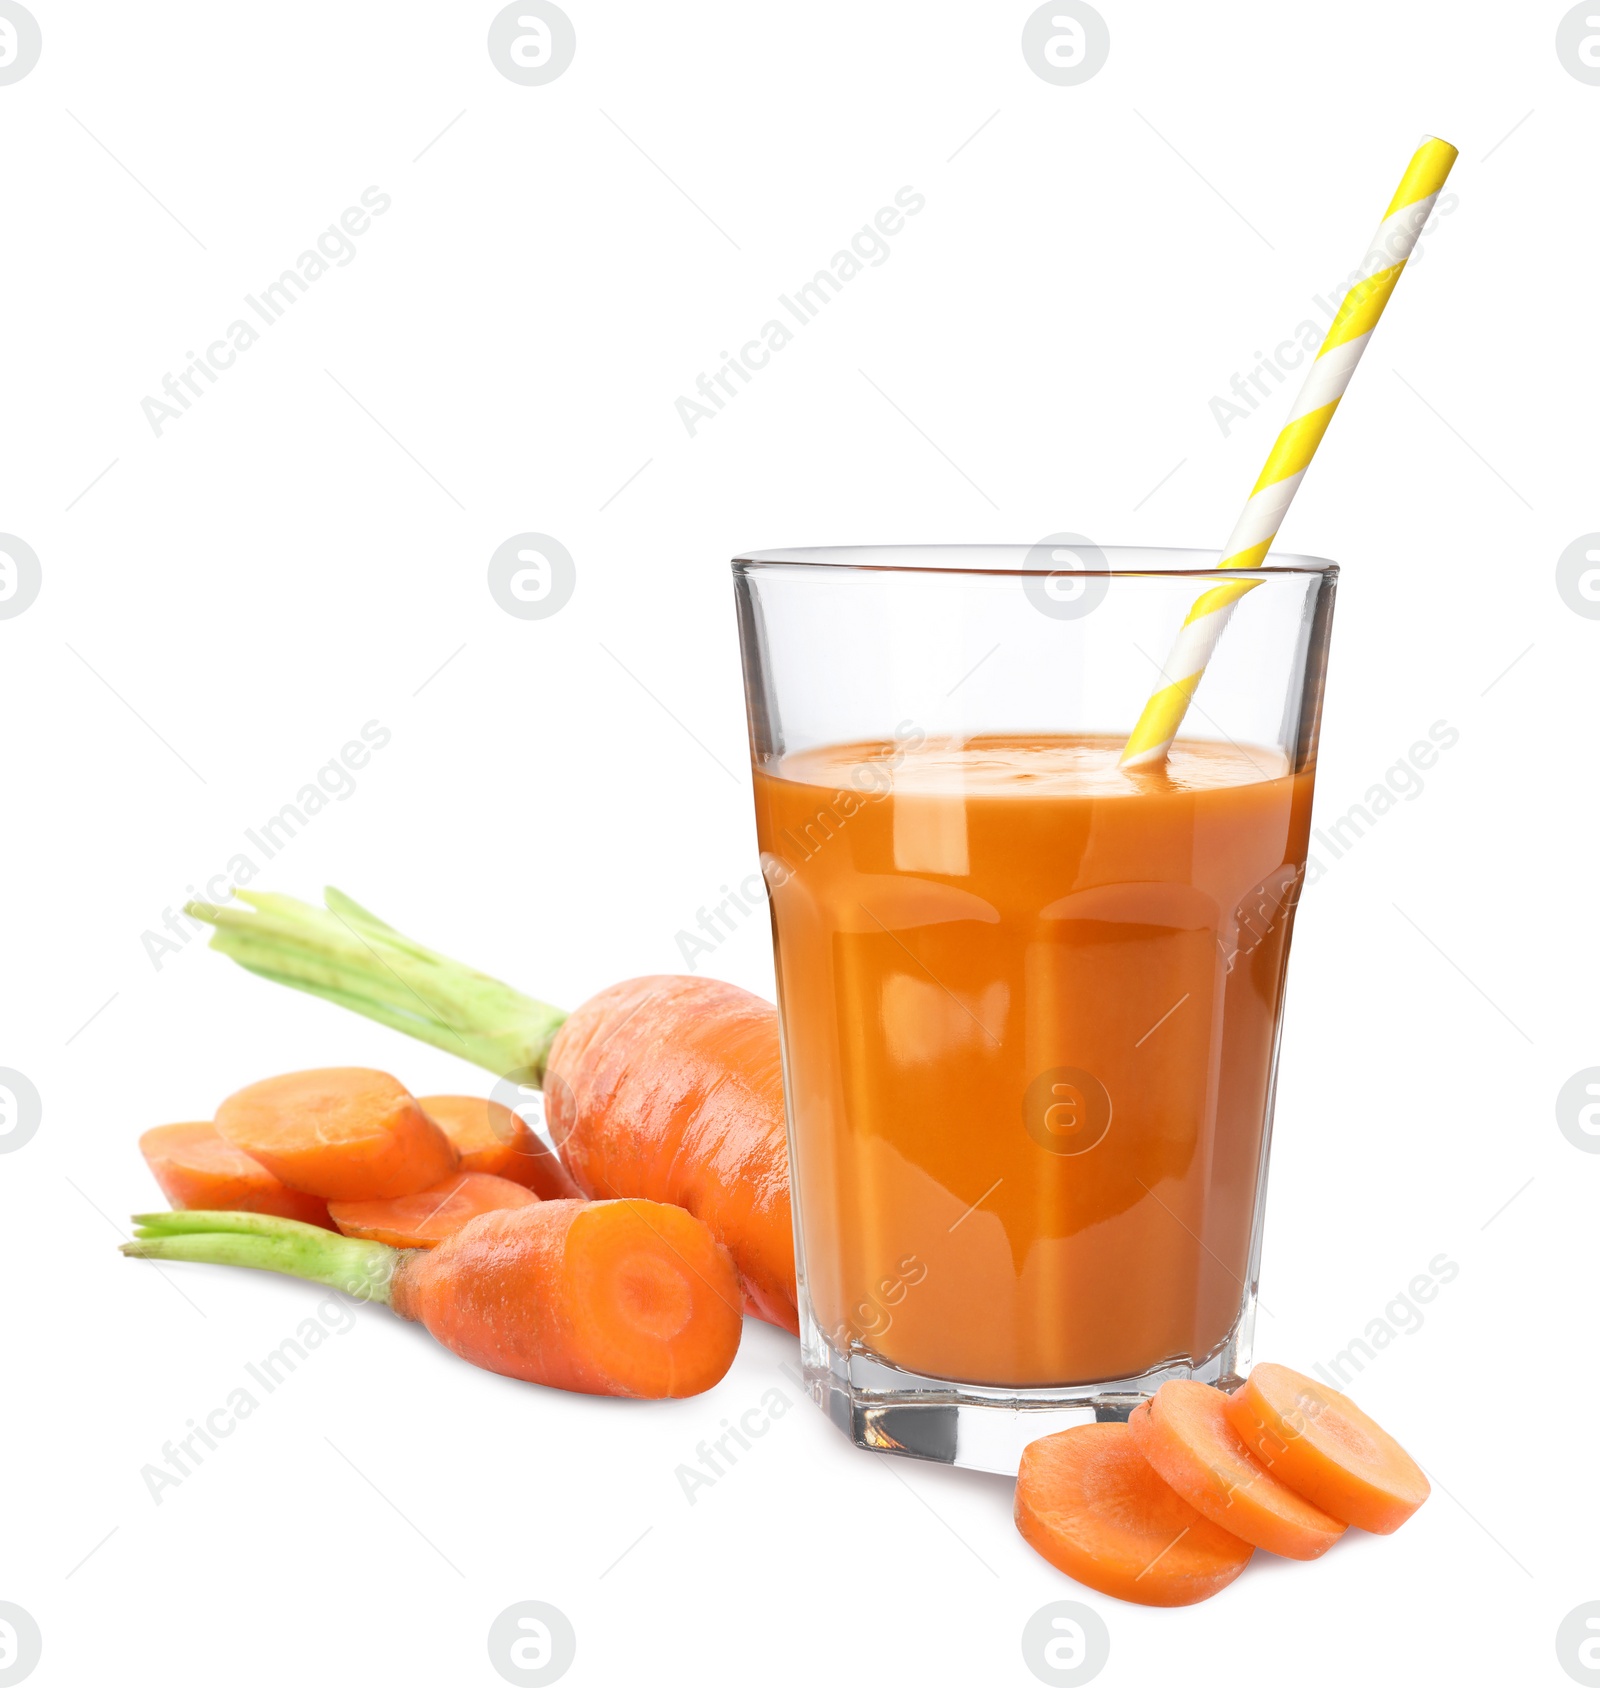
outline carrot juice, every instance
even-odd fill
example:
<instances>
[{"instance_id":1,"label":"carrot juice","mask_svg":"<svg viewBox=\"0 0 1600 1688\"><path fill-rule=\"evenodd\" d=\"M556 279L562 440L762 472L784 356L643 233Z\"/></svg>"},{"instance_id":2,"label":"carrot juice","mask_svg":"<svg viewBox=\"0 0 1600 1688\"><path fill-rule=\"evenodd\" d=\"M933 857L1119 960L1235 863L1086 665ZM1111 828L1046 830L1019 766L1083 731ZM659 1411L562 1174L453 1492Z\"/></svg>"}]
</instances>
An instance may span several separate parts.
<instances>
[{"instance_id":1,"label":"carrot juice","mask_svg":"<svg viewBox=\"0 0 1600 1688\"><path fill-rule=\"evenodd\" d=\"M1163 768L1119 770L1120 739L1042 734L943 740L912 737L808 748L770 759L755 772L758 832L773 905L791 1140L807 1296L829 1344L929 1377L994 1387L1034 1387L1127 1379L1169 1362L1201 1362L1225 1343L1244 1306L1293 907L1306 860L1312 780L1273 749L1179 740Z\"/></svg>"}]
</instances>

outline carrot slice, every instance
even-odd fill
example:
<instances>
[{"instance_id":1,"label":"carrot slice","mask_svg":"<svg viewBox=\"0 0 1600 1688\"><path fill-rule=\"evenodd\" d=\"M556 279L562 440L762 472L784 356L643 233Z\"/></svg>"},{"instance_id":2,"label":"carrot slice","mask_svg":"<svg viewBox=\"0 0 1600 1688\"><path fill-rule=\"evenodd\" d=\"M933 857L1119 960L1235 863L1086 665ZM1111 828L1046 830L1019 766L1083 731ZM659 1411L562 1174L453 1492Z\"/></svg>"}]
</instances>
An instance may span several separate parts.
<instances>
[{"instance_id":1,"label":"carrot slice","mask_svg":"<svg viewBox=\"0 0 1600 1688\"><path fill-rule=\"evenodd\" d=\"M447 1137L396 1079L377 1071L355 1068L333 1068L287 1074L251 1085L229 1097L218 1110L215 1123L219 1135L260 1162L286 1185L330 1199L361 1200L398 1196L429 1188L456 1170L457 1156Z\"/></svg>"},{"instance_id":2,"label":"carrot slice","mask_svg":"<svg viewBox=\"0 0 1600 1688\"><path fill-rule=\"evenodd\" d=\"M1330 1516L1373 1533L1392 1534L1431 1493L1427 1477L1398 1443L1340 1392L1288 1368L1270 1363L1255 1366L1245 1384L1228 1399L1228 1421L1258 1458L1278 1478Z\"/></svg>"},{"instance_id":3,"label":"carrot slice","mask_svg":"<svg viewBox=\"0 0 1600 1688\"><path fill-rule=\"evenodd\" d=\"M1020 1533L1045 1559L1076 1580L1103 1593L1138 1604L1167 1607L1192 1604L1214 1595L1236 1578L1252 1555L1253 1546L1206 1518L1169 1486L1140 1454L1127 1424L1109 1422L1081 1425L1037 1440L1024 1450L1016 1488L1015 1519Z\"/></svg>"},{"instance_id":4,"label":"carrot slice","mask_svg":"<svg viewBox=\"0 0 1600 1688\"><path fill-rule=\"evenodd\" d=\"M343 1235L382 1242L398 1248L432 1248L481 1213L530 1205L539 1199L529 1189L508 1179L477 1172L459 1172L427 1190L403 1196L369 1201L333 1202L327 1205L331 1218Z\"/></svg>"},{"instance_id":5,"label":"carrot slice","mask_svg":"<svg viewBox=\"0 0 1600 1688\"><path fill-rule=\"evenodd\" d=\"M418 1098L420 1107L441 1128L459 1154L461 1171L490 1174L525 1186L542 1199L576 1198L582 1193L557 1156L518 1115L498 1102L479 1097L443 1095Z\"/></svg>"},{"instance_id":6,"label":"carrot slice","mask_svg":"<svg viewBox=\"0 0 1600 1688\"><path fill-rule=\"evenodd\" d=\"M1136 1448L1165 1482L1208 1519L1253 1545L1281 1556L1302 1560L1317 1559L1345 1532L1345 1524L1323 1512L1275 1477L1258 1461L1226 1418L1228 1396L1220 1390L1193 1380L1169 1380L1127 1419Z\"/></svg>"},{"instance_id":7,"label":"carrot slice","mask_svg":"<svg viewBox=\"0 0 1600 1688\"><path fill-rule=\"evenodd\" d=\"M175 1209L246 1211L272 1215L332 1228L326 1201L285 1185L256 1160L222 1139L209 1121L159 1126L143 1133L139 1141L140 1150L165 1196Z\"/></svg>"}]
</instances>

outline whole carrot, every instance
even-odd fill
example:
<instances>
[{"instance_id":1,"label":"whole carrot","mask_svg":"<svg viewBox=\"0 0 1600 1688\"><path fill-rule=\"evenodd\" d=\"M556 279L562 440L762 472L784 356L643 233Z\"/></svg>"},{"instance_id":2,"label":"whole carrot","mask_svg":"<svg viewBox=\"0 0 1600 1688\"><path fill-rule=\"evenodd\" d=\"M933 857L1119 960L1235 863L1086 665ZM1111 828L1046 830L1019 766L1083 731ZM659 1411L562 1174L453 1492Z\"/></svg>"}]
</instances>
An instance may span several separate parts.
<instances>
[{"instance_id":1,"label":"whole carrot","mask_svg":"<svg viewBox=\"0 0 1600 1688\"><path fill-rule=\"evenodd\" d=\"M703 1225L679 1208L648 1202L558 1200L484 1213L431 1249L397 1249L379 1242L349 1238L294 1221L246 1213L190 1211L135 1216L136 1240L121 1246L130 1257L244 1266L299 1277L388 1305L403 1318L420 1322L442 1344L477 1366L526 1381L588 1394L656 1398L696 1395L720 1381L734 1358L740 1335L738 1280L731 1262Z\"/></svg>"},{"instance_id":2,"label":"whole carrot","mask_svg":"<svg viewBox=\"0 0 1600 1688\"><path fill-rule=\"evenodd\" d=\"M530 1087L543 1086L547 1120L565 1165L584 1194L597 1198L637 1197L682 1206L702 1220L734 1258L750 1312L796 1333L798 1326L790 1196L776 1008L735 986L696 977L660 976L626 981L600 993L570 1015L421 946L330 887L323 910L284 895L239 891L240 907L191 902L188 913L217 927L212 946L263 977L316 994Z\"/></svg>"},{"instance_id":3,"label":"whole carrot","mask_svg":"<svg viewBox=\"0 0 1600 1688\"><path fill-rule=\"evenodd\" d=\"M633 979L610 987L584 1003L563 1025L551 1045L544 1085L545 1120L571 1174L587 1193L597 1196L639 1195L680 1205L697 1216L728 1246L742 1272L748 1311L794 1332L797 1327L792 1225L776 1010L761 999L722 981L670 975Z\"/></svg>"}]
</instances>

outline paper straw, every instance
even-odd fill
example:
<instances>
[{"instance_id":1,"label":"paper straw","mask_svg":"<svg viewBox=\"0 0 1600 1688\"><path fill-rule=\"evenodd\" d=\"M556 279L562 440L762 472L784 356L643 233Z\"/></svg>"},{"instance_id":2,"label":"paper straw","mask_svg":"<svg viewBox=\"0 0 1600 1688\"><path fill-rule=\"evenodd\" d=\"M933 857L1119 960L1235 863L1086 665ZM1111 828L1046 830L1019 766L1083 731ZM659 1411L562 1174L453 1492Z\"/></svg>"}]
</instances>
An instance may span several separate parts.
<instances>
[{"instance_id":1,"label":"paper straw","mask_svg":"<svg viewBox=\"0 0 1600 1688\"><path fill-rule=\"evenodd\" d=\"M1429 136L1414 154L1361 267L1360 277L1345 295L1289 419L1277 439L1217 567L1258 569L1263 561L1457 157L1457 148ZM1120 758L1124 768L1163 762L1236 602L1260 582L1240 581L1218 585L1201 594L1191 608L1163 670L1163 683L1149 698Z\"/></svg>"}]
</instances>

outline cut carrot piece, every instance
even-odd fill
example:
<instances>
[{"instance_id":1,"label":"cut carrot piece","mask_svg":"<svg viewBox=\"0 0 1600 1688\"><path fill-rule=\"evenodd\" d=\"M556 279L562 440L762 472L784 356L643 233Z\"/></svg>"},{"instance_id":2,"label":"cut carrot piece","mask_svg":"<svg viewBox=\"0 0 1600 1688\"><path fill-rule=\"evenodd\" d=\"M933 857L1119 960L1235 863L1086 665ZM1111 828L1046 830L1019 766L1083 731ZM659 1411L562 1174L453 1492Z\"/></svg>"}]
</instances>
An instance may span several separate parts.
<instances>
[{"instance_id":1,"label":"cut carrot piece","mask_svg":"<svg viewBox=\"0 0 1600 1688\"><path fill-rule=\"evenodd\" d=\"M423 1111L438 1124L458 1152L461 1171L485 1173L523 1185L542 1199L576 1198L582 1193L557 1156L518 1115L498 1102L479 1097L444 1095L418 1098Z\"/></svg>"},{"instance_id":2,"label":"cut carrot piece","mask_svg":"<svg viewBox=\"0 0 1600 1688\"><path fill-rule=\"evenodd\" d=\"M211 946L268 979L323 997L505 1076L516 1070L531 1084L542 1084L546 1127L579 1191L597 1198L637 1198L683 1206L702 1221L735 1258L750 1311L796 1335L800 1331L777 1009L734 985L695 976L655 976L625 981L594 996L571 1016L417 943L331 887L323 910L279 894L242 890L227 906L191 901L185 912L217 927Z\"/></svg>"},{"instance_id":3,"label":"cut carrot piece","mask_svg":"<svg viewBox=\"0 0 1600 1688\"><path fill-rule=\"evenodd\" d=\"M253 1158L220 1137L209 1121L158 1126L141 1135L139 1147L162 1191L175 1209L231 1210L263 1213L328 1227L332 1225L325 1200L287 1186Z\"/></svg>"},{"instance_id":4,"label":"cut carrot piece","mask_svg":"<svg viewBox=\"0 0 1600 1688\"><path fill-rule=\"evenodd\" d=\"M403 1255L393 1283L392 1305L403 1316L420 1320L438 1340L474 1365L579 1392L656 1398L697 1394L721 1379L731 1362L742 1328L739 1281L730 1257L698 1220L680 1208L641 1200L547 1202L476 1218L435 1251Z\"/></svg>"},{"instance_id":5,"label":"cut carrot piece","mask_svg":"<svg viewBox=\"0 0 1600 1688\"><path fill-rule=\"evenodd\" d=\"M260 1162L286 1185L329 1199L362 1200L405 1195L437 1184L456 1169L457 1155L446 1136L395 1078L377 1071L357 1068L333 1068L287 1074L252 1085L230 1096L218 1110L215 1123L220 1136Z\"/></svg>"},{"instance_id":6,"label":"cut carrot piece","mask_svg":"<svg viewBox=\"0 0 1600 1688\"><path fill-rule=\"evenodd\" d=\"M1213 1596L1238 1576L1253 1553L1251 1545L1206 1518L1171 1488L1141 1456L1127 1424L1106 1422L1079 1426L1036 1440L1024 1450L1016 1488L1015 1519L1022 1536L1050 1563L1084 1585L1126 1601L1153 1606L1185 1606Z\"/></svg>"},{"instance_id":7,"label":"cut carrot piece","mask_svg":"<svg viewBox=\"0 0 1600 1688\"><path fill-rule=\"evenodd\" d=\"M1271 1474L1256 1458L1227 1420L1228 1396L1220 1390L1193 1380L1170 1380L1128 1417L1135 1447L1165 1482L1208 1519L1254 1546L1287 1558L1310 1560L1321 1556L1345 1531L1345 1524L1327 1515Z\"/></svg>"},{"instance_id":8,"label":"cut carrot piece","mask_svg":"<svg viewBox=\"0 0 1600 1688\"><path fill-rule=\"evenodd\" d=\"M477 1172L459 1172L430 1189L404 1196L368 1201L328 1203L330 1217L344 1235L383 1242L398 1248L432 1248L481 1213L530 1205L539 1199L528 1188L505 1178Z\"/></svg>"},{"instance_id":9,"label":"cut carrot piece","mask_svg":"<svg viewBox=\"0 0 1600 1688\"><path fill-rule=\"evenodd\" d=\"M1332 1517L1373 1533L1391 1534L1414 1513L1431 1492L1426 1476L1398 1443L1340 1392L1288 1368L1268 1363L1255 1366L1245 1384L1231 1396L1226 1407L1229 1422L1258 1458L1280 1480Z\"/></svg>"},{"instance_id":10,"label":"cut carrot piece","mask_svg":"<svg viewBox=\"0 0 1600 1688\"><path fill-rule=\"evenodd\" d=\"M121 1252L135 1258L232 1265L282 1273L330 1286L359 1299L386 1303L403 1318L419 1321L438 1341L475 1365L534 1383L598 1395L669 1398L702 1392L724 1377L735 1355L742 1331L739 1279L731 1258L703 1224L681 1209L641 1200L533 1202L520 1208L482 1213L430 1250L400 1249L274 1217L215 1211L137 1215L136 1236Z\"/></svg>"}]
</instances>

